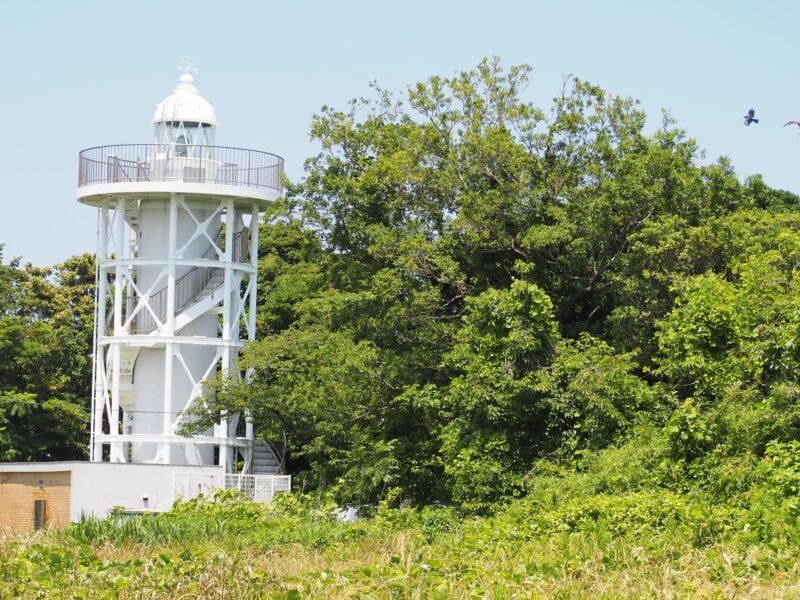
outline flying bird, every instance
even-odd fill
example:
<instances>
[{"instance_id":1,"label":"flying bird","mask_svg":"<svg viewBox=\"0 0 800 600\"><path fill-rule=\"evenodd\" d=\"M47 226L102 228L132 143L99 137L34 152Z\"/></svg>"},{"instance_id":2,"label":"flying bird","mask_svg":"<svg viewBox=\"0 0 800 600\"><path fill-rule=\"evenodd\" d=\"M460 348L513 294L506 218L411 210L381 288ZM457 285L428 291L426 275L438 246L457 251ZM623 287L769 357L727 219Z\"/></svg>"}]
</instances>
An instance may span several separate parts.
<instances>
[{"instance_id":1,"label":"flying bird","mask_svg":"<svg viewBox=\"0 0 800 600\"><path fill-rule=\"evenodd\" d=\"M747 127L752 123L759 123L758 119L755 118L755 110L752 108L750 108L747 113L744 117L744 123Z\"/></svg>"},{"instance_id":2,"label":"flying bird","mask_svg":"<svg viewBox=\"0 0 800 600\"><path fill-rule=\"evenodd\" d=\"M792 120L790 120L785 123L784 122L784 127L788 126L789 125L798 125L796 126L800 127L800 121Z\"/></svg>"}]
</instances>

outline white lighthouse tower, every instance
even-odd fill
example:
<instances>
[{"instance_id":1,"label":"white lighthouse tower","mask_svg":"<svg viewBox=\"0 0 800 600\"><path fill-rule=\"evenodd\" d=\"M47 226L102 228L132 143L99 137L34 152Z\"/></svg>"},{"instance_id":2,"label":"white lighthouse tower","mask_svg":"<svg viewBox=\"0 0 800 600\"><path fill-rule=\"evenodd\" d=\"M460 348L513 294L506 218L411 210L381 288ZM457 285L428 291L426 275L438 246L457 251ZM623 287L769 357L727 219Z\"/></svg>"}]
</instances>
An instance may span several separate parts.
<instances>
[{"instance_id":1,"label":"white lighthouse tower","mask_svg":"<svg viewBox=\"0 0 800 600\"><path fill-rule=\"evenodd\" d=\"M92 420L90 458L94 462L176 465L218 465L228 472L267 472L272 461L268 447L255 440L252 424L235 415L223 415L213 429L192 438L177 435L187 409L202 397L204 381L220 373L237 377L237 354L244 341L255 338L258 229L260 212L281 194L282 158L264 151L215 146L217 121L214 107L199 94L194 78L187 68L172 94L158 104L154 117L154 143L92 147L80 152L78 201L98 208L98 272Z\"/></svg>"}]
</instances>

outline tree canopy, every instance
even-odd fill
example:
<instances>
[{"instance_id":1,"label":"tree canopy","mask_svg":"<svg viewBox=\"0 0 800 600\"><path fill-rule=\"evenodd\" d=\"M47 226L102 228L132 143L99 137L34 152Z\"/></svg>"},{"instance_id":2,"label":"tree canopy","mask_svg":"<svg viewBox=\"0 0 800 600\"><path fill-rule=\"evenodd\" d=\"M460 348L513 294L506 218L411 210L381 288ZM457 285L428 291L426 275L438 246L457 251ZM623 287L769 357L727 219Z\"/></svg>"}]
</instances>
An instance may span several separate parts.
<instances>
[{"instance_id":1,"label":"tree canopy","mask_svg":"<svg viewBox=\"0 0 800 600\"><path fill-rule=\"evenodd\" d=\"M31 265L21 268L18 259L4 265L0 245L0 460L31 461L81 458L86 456L91 373L91 345L94 308L94 257L87 254L71 258L52 268L38 268Z\"/></svg>"},{"instance_id":2,"label":"tree canopy","mask_svg":"<svg viewBox=\"0 0 800 600\"><path fill-rule=\"evenodd\" d=\"M769 188L758 175L740 182L727 158L705 165L696 143L666 113L657 132L645 132L646 116L635 100L612 95L596 86L569 76L547 109L524 99L532 68L486 59L474 69L448 78L432 77L397 95L375 86L373 98L353 100L344 111L325 106L311 123L311 135L321 149L262 224L260 339L245 350L241 366L253 375L243 384L222 384L207 398L207 418L214 421L221 410L252 410L263 433L276 440L286 433L290 468L306 486L332 487L348 502L370 502L389 496L416 502L444 501L481 511L496 500L524 493L525 477L544 460L566 461L628 440L643 425L662 427L671 459L687 461L698 453L681 453L687 409L709 421L704 453L733 437L755 410L762 421L775 418L795 389L793 279L798 231L797 196ZM797 424L792 411L755 438L753 448L762 450L769 439L795 436Z\"/></svg>"}]
</instances>

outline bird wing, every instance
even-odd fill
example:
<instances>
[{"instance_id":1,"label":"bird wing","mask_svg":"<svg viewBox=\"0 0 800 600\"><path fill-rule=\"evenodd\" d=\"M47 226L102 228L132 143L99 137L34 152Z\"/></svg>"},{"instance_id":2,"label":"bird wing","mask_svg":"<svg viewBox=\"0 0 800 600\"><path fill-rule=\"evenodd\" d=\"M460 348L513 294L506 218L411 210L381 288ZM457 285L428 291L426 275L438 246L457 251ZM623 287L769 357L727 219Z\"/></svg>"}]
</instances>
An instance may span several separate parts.
<instances>
[{"instance_id":1,"label":"bird wing","mask_svg":"<svg viewBox=\"0 0 800 600\"><path fill-rule=\"evenodd\" d=\"M752 108L750 108L747 113L750 118L753 118L755 115L755 110Z\"/></svg>"},{"instance_id":2,"label":"bird wing","mask_svg":"<svg viewBox=\"0 0 800 600\"><path fill-rule=\"evenodd\" d=\"M788 120L784 125L784 127L790 125L797 125L799 128L800 126L800 122L795 120Z\"/></svg>"}]
</instances>

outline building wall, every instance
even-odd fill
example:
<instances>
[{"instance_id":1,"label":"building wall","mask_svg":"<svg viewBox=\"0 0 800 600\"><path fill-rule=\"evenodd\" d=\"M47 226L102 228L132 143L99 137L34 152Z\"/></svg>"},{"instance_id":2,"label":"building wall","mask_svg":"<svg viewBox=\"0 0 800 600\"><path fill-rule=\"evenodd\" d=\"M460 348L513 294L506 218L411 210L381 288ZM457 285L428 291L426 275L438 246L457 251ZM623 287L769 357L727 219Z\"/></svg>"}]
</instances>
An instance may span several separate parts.
<instances>
[{"instance_id":1,"label":"building wall","mask_svg":"<svg viewBox=\"0 0 800 600\"><path fill-rule=\"evenodd\" d=\"M119 463L94 463L82 461L65 461L48 463L0 463L0 530L9 529L15 532L31 529L34 525L34 500L46 499L46 521L49 526L60 527L80 520L82 515L106 518L116 506L129 511L147 511L160 512L168 510L176 498L189 498L198 493L208 494L212 488L224 486L225 474L222 466L158 465Z\"/></svg>"},{"instance_id":2,"label":"building wall","mask_svg":"<svg viewBox=\"0 0 800 600\"><path fill-rule=\"evenodd\" d=\"M0 528L16 532L31 529L34 525L34 500L45 500L46 525L52 527L63 527L70 523L71 501L71 473L67 470L40 472L33 471L23 472L0 472Z\"/></svg>"},{"instance_id":3,"label":"building wall","mask_svg":"<svg viewBox=\"0 0 800 600\"><path fill-rule=\"evenodd\" d=\"M182 492L186 481L199 482L206 494L213 487L222 487L224 483L224 472L221 466L208 466L204 467L121 463L101 463L77 462L72 464L72 508L71 517L74 522L80 520L82 514L105 518L116 507L136 511L168 511L177 496L188 495Z\"/></svg>"}]
</instances>

